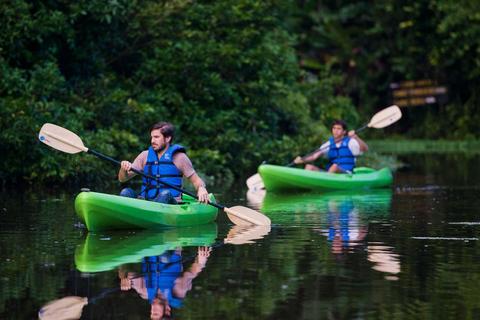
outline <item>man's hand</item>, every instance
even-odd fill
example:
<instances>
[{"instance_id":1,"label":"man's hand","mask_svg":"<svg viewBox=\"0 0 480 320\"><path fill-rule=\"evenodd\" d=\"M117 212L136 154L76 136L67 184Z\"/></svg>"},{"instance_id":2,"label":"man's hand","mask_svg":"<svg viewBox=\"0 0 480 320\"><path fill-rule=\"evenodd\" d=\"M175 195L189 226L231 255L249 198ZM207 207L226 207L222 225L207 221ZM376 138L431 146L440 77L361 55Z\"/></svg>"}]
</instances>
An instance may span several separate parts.
<instances>
[{"instance_id":1,"label":"man's hand","mask_svg":"<svg viewBox=\"0 0 480 320\"><path fill-rule=\"evenodd\" d=\"M129 172L130 171L132 167L132 163L131 163L128 161L122 161L121 164L121 168L127 172Z\"/></svg>"},{"instance_id":2,"label":"man's hand","mask_svg":"<svg viewBox=\"0 0 480 320\"><path fill-rule=\"evenodd\" d=\"M129 170L133 169L132 165L133 164L128 161L122 161L121 164L121 168L119 171L118 178L121 183L126 182L138 174Z\"/></svg>"},{"instance_id":3,"label":"man's hand","mask_svg":"<svg viewBox=\"0 0 480 320\"><path fill-rule=\"evenodd\" d=\"M301 156L297 156L294 161L294 163L299 164L303 163L305 161L303 161Z\"/></svg>"},{"instance_id":4,"label":"man's hand","mask_svg":"<svg viewBox=\"0 0 480 320\"><path fill-rule=\"evenodd\" d=\"M197 194L198 198L198 202L200 203L204 203L207 205L210 201L208 192L206 188L207 187L201 186L198 188L198 192Z\"/></svg>"},{"instance_id":5,"label":"man's hand","mask_svg":"<svg viewBox=\"0 0 480 320\"><path fill-rule=\"evenodd\" d=\"M357 138L357 136L355 130L352 130L348 132L349 139L350 138Z\"/></svg>"}]
</instances>

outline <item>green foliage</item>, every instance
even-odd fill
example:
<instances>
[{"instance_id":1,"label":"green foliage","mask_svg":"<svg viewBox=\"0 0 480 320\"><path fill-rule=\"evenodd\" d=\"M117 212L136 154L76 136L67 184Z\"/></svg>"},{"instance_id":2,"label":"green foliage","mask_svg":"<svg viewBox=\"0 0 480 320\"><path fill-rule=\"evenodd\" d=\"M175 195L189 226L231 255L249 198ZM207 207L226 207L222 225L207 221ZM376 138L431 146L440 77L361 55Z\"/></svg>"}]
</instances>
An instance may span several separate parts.
<instances>
[{"instance_id":1,"label":"green foliage","mask_svg":"<svg viewBox=\"0 0 480 320\"><path fill-rule=\"evenodd\" d=\"M326 65L341 73L344 80L341 89L351 97L364 117L390 104L389 93L389 84L394 82L432 78L448 88L449 105L423 106L405 109L404 118L397 126L401 132L411 138L430 138L479 139L477 128L479 109L478 99L480 67L479 52L480 27L479 2L474 0L453 1L449 0L399 1L390 0L378 2L366 1L311 1L292 2L288 22L289 27L299 40L297 48L303 67L316 72ZM370 136L380 134L372 132Z\"/></svg>"},{"instance_id":2,"label":"green foliage","mask_svg":"<svg viewBox=\"0 0 480 320\"><path fill-rule=\"evenodd\" d=\"M2 5L0 45L0 69L5 76L0 80L0 149L5 158L7 170L2 179L10 181L47 182L62 182L80 179L92 182L115 181L117 168L108 163L84 154L70 155L50 149L38 141L37 136L42 125L47 122L55 123L78 134L86 146L118 160L133 160L138 153L149 146L149 128L157 121L169 121L176 126L175 142L185 145L196 169L208 179L228 180L255 168L263 159L283 161L317 147L328 134L331 119L342 115L353 122L359 120L348 98L337 96L336 87L342 86L338 71L327 67L320 76L301 71L294 48L298 38L286 28L285 22L289 7L284 1L193 1L177 0L159 1L105 1L58 2L44 1L14 1Z\"/></svg>"}]
</instances>

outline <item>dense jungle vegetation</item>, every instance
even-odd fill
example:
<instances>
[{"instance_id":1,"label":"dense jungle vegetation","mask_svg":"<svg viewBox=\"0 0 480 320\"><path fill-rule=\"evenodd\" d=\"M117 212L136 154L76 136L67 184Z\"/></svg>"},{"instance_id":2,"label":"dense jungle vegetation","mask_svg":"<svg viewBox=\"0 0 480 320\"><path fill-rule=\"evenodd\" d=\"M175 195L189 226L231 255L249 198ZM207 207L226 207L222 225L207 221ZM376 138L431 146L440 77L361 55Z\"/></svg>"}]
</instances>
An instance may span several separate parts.
<instances>
[{"instance_id":1,"label":"dense jungle vegetation","mask_svg":"<svg viewBox=\"0 0 480 320\"><path fill-rule=\"evenodd\" d=\"M47 122L55 123L78 134L86 146L118 160L133 160L138 153L149 146L149 128L157 121L171 121L177 128L175 141L185 146L200 175L223 181L255 172L256 166L264 160L280 164L288 164L295 155L310 153L328 137L332 119L344 118L353 129L365 125L375 112L389 105L389 83L428 78L448 87L448 103L404 108L404 119L392 128L366 131L364 137L388 139L393 138L449 139L472 140L479 138L480 34L480 2L473 0L370 1L256 0L197 1L179 0L161 1L139 0L26 1L12 0L0 3L0 71L0 150L3 160L2 182L61 183L77 179L115 181L117 168L93 156L63 154L40 143L37 138L40 127Z\"/></svg>"}]
</instances>

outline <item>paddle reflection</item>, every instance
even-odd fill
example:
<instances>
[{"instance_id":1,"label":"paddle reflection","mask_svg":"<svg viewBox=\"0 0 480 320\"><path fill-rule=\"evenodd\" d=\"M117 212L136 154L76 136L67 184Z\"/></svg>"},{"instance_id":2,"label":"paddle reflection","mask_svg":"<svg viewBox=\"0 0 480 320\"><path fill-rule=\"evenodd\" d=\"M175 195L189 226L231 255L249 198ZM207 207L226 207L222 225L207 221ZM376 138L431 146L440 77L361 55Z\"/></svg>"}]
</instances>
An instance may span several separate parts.
<instances>
[{"instance_id":1,"label":"paddle reflection","mask_svg":"<svg viewBox=\"0 0 480 320\"><path fill-rule=\"evenodd\" d=\"M266 225L254 225L250 226L232 225L226 237L223 241L225 243L237 245L248 244L253 243L257 240L262 238L267 235L271 231L271 227Z\"/></svg>"},{"instance_id":2,"label":"paddle reflection","mask_svg":"<svg viewBox=\"0 0 480 320\"><path fill-rule=\"evenodd\" d=\"M397 274L399 274L401 270L399 255L394 253L394 247L389 246L384 244L380 242L372 242L368 244L368 260L374 263L373 269L383 273L387 273L384 279L391 280L398 280Z\"/></svg>"}]
</instances>

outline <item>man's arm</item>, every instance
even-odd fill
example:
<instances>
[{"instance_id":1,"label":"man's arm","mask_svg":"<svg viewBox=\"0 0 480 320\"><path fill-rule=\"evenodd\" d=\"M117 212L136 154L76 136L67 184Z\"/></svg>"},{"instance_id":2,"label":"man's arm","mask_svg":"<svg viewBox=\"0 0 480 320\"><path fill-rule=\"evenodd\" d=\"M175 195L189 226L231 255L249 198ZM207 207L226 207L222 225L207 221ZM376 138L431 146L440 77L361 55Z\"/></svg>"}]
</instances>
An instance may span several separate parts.
<instances>
[{"instance_id":1,"label":"man's arm","mask_svg":"<svg viewBox=\"0 0 480 320\"><path fill-rule=\"evenodd\" d=\"M203 180L199 177L197 173L195 173L188 177L188 178L190 182L194 185L198 192L197 194L199 202L202 202L206 204L210 201L208 192L206 188L206 185Z\"/></svg>"},{"instance_id":2,"label":"man's arm","mask_svg":"<svg viewBox=\"0 0 480 320\"><path fill-rule=\"evenodd\" d=\"M130 171L130 170L132 167L132 163L131 163L128 161L122 161L121 163L121 167L118 174L118 178L121 183L123 183L129 180L135 176L138 175L134 172Z\"/></svg>"},{"instance_id":3,"label":"man's arm","mask_svg":"<svg viewBox=\"0 0 480 320\"><path fill-rule=\"evenodd\" d=\"M360 147L360 151L368 151L369 149L367 144L360 138L358 136L355 132L355 130L351 130L348 134L348 135L351 139L355 139L358 142Z\"/></svg>"},{"instance_id":4,"label":"man's arm","mask_svg":"<svg viewBox=\"0 0 480 320\"><path fill-rule=\"evenodd\" d=\"M210 201L208 193L205 182L199 177L196 173L190 160L186 154L181 152L177 152L173 155L172 160L173 162L183 176L184 175L191 182L198 191L197 195L199 199L199 202L202 202L206 204Z\"/></svg>"},{"instance_id":5,"label":"man's arm","mask_svg":"<svg viewBox=\"0 0 480 320\"><path fill-rule=\"evenodd\" d=\"M325 150L326 151L328 152L327 145L329 148L329 142L325 142L319 149L319 150L322 149L322 151L318 151L315 153L309 156L304 159L303 160L301 156L297 156L297 158L293 161L297 164L308 162L312 162L314 161L324 154Z\"/></svg>"},{"instance_id":6,"label":"man's arm","mask_svg":"<svg viewBox=\"0 0 480 320\"><path fill-rule=\"evenodd\" d=\"M118 174L118 178L121 183L123 183L129 180L137 175L135 172L129 171L133 168L137 169L137 170L141 171L144 169L147 159L148 155L148 151L143 151L145 152L140 153L134 161L133 164L128 161L122 161L121 163L121 167Z\"/></svg>"}]
</instances>

